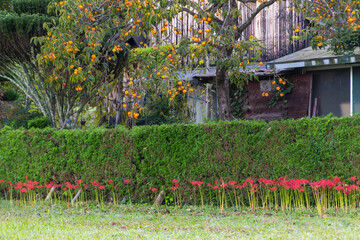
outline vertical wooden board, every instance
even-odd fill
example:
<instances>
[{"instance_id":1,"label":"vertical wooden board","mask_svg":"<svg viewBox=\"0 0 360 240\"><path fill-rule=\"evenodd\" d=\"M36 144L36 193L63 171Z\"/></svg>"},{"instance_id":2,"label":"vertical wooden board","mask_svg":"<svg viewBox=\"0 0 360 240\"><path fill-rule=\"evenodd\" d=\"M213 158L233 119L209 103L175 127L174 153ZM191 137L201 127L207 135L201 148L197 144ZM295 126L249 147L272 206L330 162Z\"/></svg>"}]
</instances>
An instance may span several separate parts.
<instances>
[{"instance_id":1,"label":"vertical wooden board","mask_svg":"<svg viewBox=\"0 0 360 240\"><path fill-rule=\"evenodd\" d=\"M313 80L311 75L311 80L309 82L309 89L310 87L309 94L309 100L308 111L308 115L309 119L311 117L312 103L312 92Z\"/></svg>"},{"instance_id":2,"label":"vertical wooden board","mask_svg":"<svg viewBox=\"0 0 360 240\"><path fill-rule=\"evenodd\" d=\"M273 57L276 58L275 56L276 52L276 45L275 47L277 39L275 38L277 37L276 30L276 24L275 19L271 21L272 29L272 39L273 39L272 43L273 55L274 53ZM277 15L276 14L276 9L277 8L273 7L273 16Z\"/></svg>"},{"instance_id":3,"label":"vertical wooden board","mask_svg":"<svg viewBox=\"0 0 360 240\"><path fill-rule=\"evenodd\" d=\"M303 25L303 18L298 16L292 11L290 9L293 5L292 1L279 1L264 10L257 16L252 24L246 29L240 39L249 39L250 35L253 35L260 40L264 47L262 59L264 61L269 61L301 49L308 46L308 42L306 41L294 44L289 41L289 37L293 34L292 29L299 24ZM178 19L172 22L173 27L176 27L183 32L184 35L191 37L192 33L188 31L189 27L196 29L205 29L203 24L193 23L193 17L187 13L183 13L178 14L183 18L182 20ZM259 6L259 3L246 5L246 7L238 2L238 3L242 17L239 22L243 23L250 15L255 9L255 6ZM174 32L169 37L170 43L178 44L181 35L176 35ZM151 37L151 42L156 42L156 38ZM199 0L194 0L195 2L199 2Z\"/></svg>"},{"instance_id":4,"label":"vertical wooden board","mask_svg":"<svg viewBox=\"0 0 360 240\"><path fill-rule=\"evenodd\" d=\"M360 113L360 67L353 67L353 72L352 70L353 78L353 82L352 93L351 93L353 97L352 98L352 105L353 107L352 112L355 113Z\"/></svg>"}]
</instances>

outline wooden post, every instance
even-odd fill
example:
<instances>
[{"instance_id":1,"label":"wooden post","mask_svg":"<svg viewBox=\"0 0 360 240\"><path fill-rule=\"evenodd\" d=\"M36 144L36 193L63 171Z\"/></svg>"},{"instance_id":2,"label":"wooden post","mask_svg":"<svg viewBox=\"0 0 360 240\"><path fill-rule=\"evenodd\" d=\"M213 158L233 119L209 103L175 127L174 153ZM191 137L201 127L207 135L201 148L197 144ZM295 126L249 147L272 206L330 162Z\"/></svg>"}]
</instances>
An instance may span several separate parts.
<instances>
[{"instance_id":1,"label":"wooden post","mask_svg":"<svg viewBox=\"0 0 360 240\"><path fill-rule=\"evenodd\" d=\"M164 192L162 190L156 199L154 203L154 205L159 205L157 206L161 205L165 198Z\"/></svg>"},{"instance_id":2,"label":"wooden post","mask_svg":"<svg viewBox=\"0 0 360 240\"><path fill-rule=\"evenodd\" d=\"M319 100L318 98L314 98L314 101L313 112L312 116L317 117L319 113Z\"/></svg>"},{"instance_id":3,"label":"wooden post","mask_svg":"<svg viewBox=\"0 0 360 240\"><path fill-rule=\"evenodd\" d=\"M72 205L80 195L81 191L81 188L73 199L72 201Z\"/></svg>"},{"instance_id":4,"label":"wooden post","mask_svg":"<svg viewBox=\"0 0 360 240\"><path fill-rule=\"evenodd\" d=\"M45 200L45 202L49 200L50 199L52 194L55 189L55 187L53 186L47 196Z\"/></svg>"},{"instance_id":5,"label":"wooden post","mask_svg":"<svg viewBox=\"0 0 360 240\"><path fill-rule=\"evenodd\" d=\"M310 87L309 98L308 117L311 118L311 114L312 100L312 92L313 80L311 77L310 83Z\"/></svg>"}]
</instances>

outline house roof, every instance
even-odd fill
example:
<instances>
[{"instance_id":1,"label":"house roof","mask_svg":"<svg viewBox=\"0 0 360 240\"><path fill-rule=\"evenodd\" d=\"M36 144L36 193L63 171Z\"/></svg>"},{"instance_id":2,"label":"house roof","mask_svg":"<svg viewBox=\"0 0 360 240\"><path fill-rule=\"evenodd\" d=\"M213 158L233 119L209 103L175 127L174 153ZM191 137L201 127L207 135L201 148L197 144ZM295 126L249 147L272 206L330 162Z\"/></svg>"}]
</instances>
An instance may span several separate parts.
<instances>
[{"instance_id":1,"label":"house roof","mask_svg":"<svg viewBox=\"0 0 360 240\"><path fill-rule=\"evenodd\" d=\"M177 77L176 79L174 78L170 79L173 80L180 79L185 80L190 80L197 84L200 82L205 83L210 81L214 78L216 77L216 69L215 67L212 67L208 68L201 68L187 71L183 70L178 71L176 75ZM256 76L263 77L272 76L275 74L285 73L289 71L289 69L266 69L265 65L261 66L258 65L260 64L249 64L245 72L243 69L240 69L241 72L250 73L250 72L254 72Z\"/></svg>"},{"instance_id":2,"label":"house roof","mask_svg":"<svg viewBox=\"0 0 360 240\"><path fill-rule=\"evenodd\" d=\"M353 54L349 55L336 55L331 51L328 50L328 48L316 50L314 50L310 47L301 50L296 52L274 60L267 63L266 65L267 69L272 69L276 68L285 69L320 66L329 65L333 65L355 63L360 63L360 49L356 49Z\"/></svg>"},{"instance_id":3,"label":"house roof","mask_svg":"<svg viewBox=\"0 0 360 240\"><path fill-rule=\"evenodd\" d=\"M260 66L257 64L252 64L254 65L249 65L246 71L245 71L242 69L239 70L242 72L253 72L258 76L271 76L275 73L280 74L278 73L283 72L283 69L269 70L268 68L267 70L265 66ZM215 78L216 76L216 68L209 68L207 72L205 69L201 69L192 71L191 76L192 79L196 78L200 80L203 79Z\"/></svg>"}]
</instances>

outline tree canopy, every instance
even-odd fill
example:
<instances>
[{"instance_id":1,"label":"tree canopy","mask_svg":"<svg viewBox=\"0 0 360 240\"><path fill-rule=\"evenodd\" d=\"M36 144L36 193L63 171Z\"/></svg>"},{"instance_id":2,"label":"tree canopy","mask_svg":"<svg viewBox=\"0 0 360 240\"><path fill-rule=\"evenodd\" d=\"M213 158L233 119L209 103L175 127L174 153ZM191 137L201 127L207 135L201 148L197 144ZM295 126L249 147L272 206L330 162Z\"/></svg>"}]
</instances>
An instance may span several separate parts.
<instances>
[{"instance_id":1,"label":"tree canopy","mask_svg":"<svg viewBox=\"0 0 360 240\"><path fill-rule=\"evenodd\" d=\"M64 128L71 117L77 119L79 115L95 97L106 90L110 83L116 83L120 96L117 100L122 106L128 118L138 118L144 106L146 97L149 93L158 96L166 95L170 101L185 99L194 88L183 78L184 72L201 67L206 69L210 63L216 65L216 74L215 81L220 118L224 120L232 120L229 90L231 82L239 84L245 83L244 72L251 75L255 67L261 67L261 42L253 36L245 33L258 15L265 9L282 0L199 0L149 0L145 1L133 0L76 0L72 1L28 0L13 0L12 4L13 12L0 12L0 63L2 68L8 70L8 79L22 79L14 82L30 95L40 107L44 114L50 118L54 126ZM293 0L293 10L308 17L311 23L307 29L294 28L295 40L304 37L312 37L312 46L321 48L327 45L337 53L352 51L359 43L358 1L342 0L340 5L332 0ZM131 43L137 36L142 36L144 40L139 43L141 48L135 48ZM285 79L274 79L274 83L289 84ZM276 93L280 99L285 93L280 91ZM175 45L173 38L178 39Z\"/></svg>"},{"instance_id":2,"label":"tree canopy","mask_svg":"<svg viewBox=\"0 0 360 240\"><path fill-rule=\"evenodd\" d=\"M301 33L302 37L312 36L312 44L313 48L323 48L328 46L330 50L338 54L352 53L355 49L360 46L360 21L359 17L360 1L348 0L341 0L337 1L331 0L309 0L305 1L295 0L297 12L304 14L313 23L305 29L296 29L294 33Z\"/></svg>"}]
</instances>

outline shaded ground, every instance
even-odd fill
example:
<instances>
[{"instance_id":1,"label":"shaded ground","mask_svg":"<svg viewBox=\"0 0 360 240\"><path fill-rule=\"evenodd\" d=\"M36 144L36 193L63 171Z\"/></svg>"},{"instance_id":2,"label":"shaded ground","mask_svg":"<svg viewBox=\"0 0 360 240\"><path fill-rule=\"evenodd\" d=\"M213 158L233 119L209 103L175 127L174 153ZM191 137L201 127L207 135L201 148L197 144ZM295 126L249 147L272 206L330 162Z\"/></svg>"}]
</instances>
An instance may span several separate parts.
<instances>
[{"instance_id":1,"label":"shaded ground","mask_svg":"<svg viewBox=\"0 0 360 240\"><path fill-rule=\"evenodd\" d=\"M289 214L278 212L254 212L227 210L222 214L215 208L202 208L184 207L183 209L163 208L156 209L151 206L144 206L140 205L132 206L105 207L102 211L100 207L72 207L53 205L18 207L20 206L10 206L8 202L3 201L0 205L0 239L360 239L360 211L346 214L327 213L327 218L318 217L315 211L303 212L293 212Z\"/></svg>"}]
</instances>

